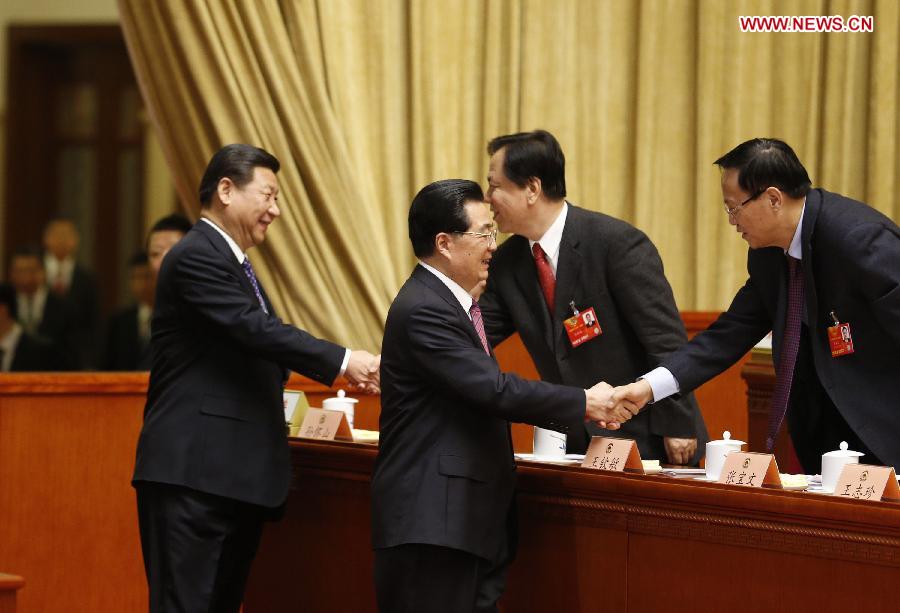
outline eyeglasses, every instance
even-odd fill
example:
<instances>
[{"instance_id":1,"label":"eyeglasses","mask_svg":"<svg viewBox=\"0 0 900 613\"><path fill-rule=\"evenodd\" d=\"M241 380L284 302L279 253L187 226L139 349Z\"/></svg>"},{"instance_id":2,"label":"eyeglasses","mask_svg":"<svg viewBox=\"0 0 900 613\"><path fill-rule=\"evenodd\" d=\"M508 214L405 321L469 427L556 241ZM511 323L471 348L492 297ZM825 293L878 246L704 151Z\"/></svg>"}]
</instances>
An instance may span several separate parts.
<instances>
[{"instance_id":1,"label":"eyeglasses","mask_svg":"<svg viewBox=\"0 0 900 613\"><path fill-rule=\"evenodd\" d=\"M762 189L752 196L742 202L738 205L730 209L725 203L724 209L730 220L731 219L735 219L737 215L747 204L756 199L760 197L767 189Z\"/></svg>"},{"instance_id":2,"label":"eyeglasses","mask_svg":"<svg viewBox=\"0 0 900 613\"><path fill-rule=\"evenodd\" d=\"M489 239L488 243L489 242L496 243L497 236L499 231L495 229L489 232L481 232L461 231L453 232L453 234L468 235L483 239Z\"/></svg>"}]
</instances>

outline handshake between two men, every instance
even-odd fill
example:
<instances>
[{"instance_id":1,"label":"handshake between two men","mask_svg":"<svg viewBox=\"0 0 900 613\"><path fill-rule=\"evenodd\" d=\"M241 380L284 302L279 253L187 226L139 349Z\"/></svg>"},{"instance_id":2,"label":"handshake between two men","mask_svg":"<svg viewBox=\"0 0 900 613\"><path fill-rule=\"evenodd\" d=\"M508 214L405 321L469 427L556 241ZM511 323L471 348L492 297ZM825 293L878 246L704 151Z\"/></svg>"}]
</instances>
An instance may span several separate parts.
<instances>
[{"instance_id":1,"label":"handshake between two men","mask_svg":"<svg viewBox=\"0 0 900 613\"><path fill-rule=\"evenodd\" d=\"M647 381L641 379L631 384L614 387L605 382L600 382L586 390L586 419L594 422L601 428L615 430L638 413L645 405L653 399L652 389ZM361 393L376 394L380 392L380 367L381 355L374 355L366 351L354 350L350 355L344 375L353 390Z\"/></svg>"},{"instance_id":2,"label":"handshake between two men","mask_svg":"<svg viewBox=\"0 0 900 613\"><path fill-rule=\"evenodd\" d=\"M652 391L648 382L642 379L624 386L614 387L605 382L601 382L586 390L586 419L595 422L599 427L611 430L617 430L625 422L634 416L649 402L653 399Z\"/></svg>"},{"instance_id":3,"label":"handshake between two men","mask_svg":"<svg viewBox=\"0 0 900 613\"><path fill-rule=\"evenodd\" d=\"M343 375L347 380L351 389L359 393L376 394L380 393L380 368L381 354L375 355L363 350L352 350Z\"/></svg>"}]
</instances>

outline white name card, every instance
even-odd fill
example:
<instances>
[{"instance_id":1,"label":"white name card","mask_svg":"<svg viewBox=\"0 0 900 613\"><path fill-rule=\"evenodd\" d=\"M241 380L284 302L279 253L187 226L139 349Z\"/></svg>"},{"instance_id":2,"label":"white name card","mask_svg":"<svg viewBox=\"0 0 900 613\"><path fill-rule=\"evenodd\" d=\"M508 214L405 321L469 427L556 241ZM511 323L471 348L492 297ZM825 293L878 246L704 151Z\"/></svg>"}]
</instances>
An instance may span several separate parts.
<instances>
[{"instance_id":1,"label":"white name card","mask_svg":"<svg viewBox=\"0 0 900 613\"><path fill-rule=\"evenodd\" d=\"M299 429L297 436L301 438L324 440L340 440L353 441L352 434L346 419L346 414L342 411L329 410L316 408L309 408Z\"/></svg>"},{"instance_id":2,"label":"white name card","mask_svg":"<svg viewBox=\"0 0 900 613\"><path fill-rule=\"evenodd\" d=\"M748 452L731 452L725 458L725 462L722 468L718 482L726 484L750 487L782 487L776 460L772 454L768 454Z\"/></svg>"},{"instance_id":3,"label":"white name card","mask_svg":"<svg viewBox=\"0 0 900 613\"><path fill-rule=\"evenodd\" d=\"M304 392L299 390L289 390L285 389L283 393L283 403L286 423L296 427L302 424L309 406L307 399Z\"/></svg>"},{"instance_id":4,"label":"white name card","mask_svg":"<svg viewBox=\"0 0 900 613\"><path fill-rule=\"evenodd\" d=\"M862 464L846 464L840 475L833 495L863 500L890 500L895 501L900 500L900 490L893 467L878 466Z\"/></svg>"},{"instance_id":5,"label":"white name card","mask_svg":"<svg viewBox=\"0 0 900 613\"><path fill-rule=\"evenodd\" d=\"M643 466L635 440L609 437L593 436L586 452L582 467L591 469L621 472L625 471L643 474Z\"/></svg>"}]
</instances>

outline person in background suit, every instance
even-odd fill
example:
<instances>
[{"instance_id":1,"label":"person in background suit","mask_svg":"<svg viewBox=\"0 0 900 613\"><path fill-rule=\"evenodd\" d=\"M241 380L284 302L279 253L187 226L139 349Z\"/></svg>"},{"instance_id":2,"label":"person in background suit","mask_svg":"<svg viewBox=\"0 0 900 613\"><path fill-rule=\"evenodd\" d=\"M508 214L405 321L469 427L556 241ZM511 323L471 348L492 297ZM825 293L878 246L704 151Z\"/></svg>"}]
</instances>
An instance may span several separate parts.
<instances>
[{"instance_id":1,"label":"person in background suit","mask_svg":"<svg viewBox=\"0 0 900 613\"><path fill-rule=\"evenodd\" d=\"M26 245L16 249L11 256L9 268L9 278L16 292L16 309L18 320L24 331L31 336L45 340L51 344L57 357L56 362L63 369L68 370L81 368L79 345L80 338L77 334L73 311L68 301L47 290L41 249L33 245Z\"/></svg>"},{"instance_id":2,"label":"person in background suit","mask_svg":"<svg viewBox=\"0 0 900 613\"><path fill-rule=\"evenodd\" d=\"M505 584L506 571L515 553L514 462L509 420L520 421L564 432L582 428L583 419L622 422L632 416L628 410L607 411L604 407L610 387L602 383L586 389L525 380L500 371L485 337L478 304L467 291L487 276L488 264L496 248L496 234L479 185L469 180L444 180L427 185L415 196L409 211L409 235L419 263L392 303L386 321L381 368L382 385L379 450L372 481L372 536L375 553L374 574L379 611L395 613L494 611Z\"/></svg>"},{"instance_id":3,"label":"person in background suit","mask_svg":"<svg viewBox=\"0 0 900 613\"><path fill-rule=\"evenodd\" d=\"M141 250L129 260L129 284L132 295L135 300L133 304L118 311L111 316L107 325L105 360L105 369L115 371L149 370L150 366L149 342L150 338L150 322L153 306L155 287L155 277L149 265L147 254Z\"/></svg>"},{"instance_id":4,"label":"person in background suit","mask_svg":"<svg viewBox=\"0 0 900 613\"><path fill-rule=\"evenodd\" d=\"M16 294L15 289L9 284L3 282L0 286L0 371L4 372L27 371L51 371L60 369L57 353L49 342L33 336L24 331L17 321Z\"/></svg>"},{"instance_id":5,"label":"person in background suit","mask_svg":"<svg viewBox=\"0 0 900 613\"><path fill-rule=\"evenodd\" d=\"M79 353L78 362L82 368L92 368L97 365L97 356L99 349L96 342L100 313L97 282L93 274L75 260L80 240L78 229L72 220L65 218L54 218L46 225L43 236L44 258L44 266L47 286L51 293L67 301L72 311L74 326L73 332L75 345Z\"/></svg>"},{"instance_id":6,"label":"person in background suit","mask_svg":"<svg viewBox=\"0 0 900 613\"><path fill-rule=\"evenodd\" d=\"M367 351L351 351L279 320L245 253L264 241L268 228L279 216L278 159L260 148L235 143L219 150L211 159L199 186L202 219L167 253L159 271L151 337L152 365L143 425L138 442L134 474L141 541L149 589L150 611L238 611L265 520L277 517L287 495L291 469L282 402L283 387L291 369L328 386L342 373L356 388L378 389L378 359Z\"/></svg>"},{"instance_id":7,"label":"person in background suit","mask_svg":"<svg viewBox=\"0 0 900 613\"><path fill-rule=\"evenodd\" d=\"M158 220L149 231L147 241L147 251L150 267L155 277L159 271L163 258L174 245L184 237L191 228L191 222L181 214L174 213L166 216Z\"/></svg>"},{"instance_id":8,"label":"person in background suit","mask_svg":"<svg viewBox=\"0 0 900 613\"><path fill-rule=\"evenodd\" d=\"M580 386L601 380L620 385L631 381L688 340L656 247L643 232L613 217L580 208L566 201L565 158L557 140L548 132L541 130L496 137L489 144L490 164L486 197L501 231L515 234L496 251L484 294L480 297L488 339L495 346L517 331L544 381ZM698 464L708 438L704 421L692 394L642 412L622 427L618 435L637 440L641 457L676 464ZM579 312L582 321L591 307L601 334L573 347L563 322ZM591 435L610 435L588 422L585 427L568 435L567 450L572 453L585 453Z\"/></svg>"},{"instance_id":9,"label":"person in background suit","mask_svg":"<svg viewBox=\"0 0 900 613\"><path fill-rule=\"evenodd\" d=\"M151 318L156 290L156 281L163 258L174 245L184 237L191 228L191 224L187 218L175 212L156 221L149 231L147 239L147 252L132 261L130 276L133 294L138 302L110 318L107 333L106 356L106 369L111 370L149 370L151 364L149 346Z\"/></svg>"},{"instance_id":10,"label":"person in background suit","mask_svg":"<svg viewBox=\"0 0 900 613\"><path fill-rule=\"evenodd\" d=\"M836 449L842 440L864 454L865 463L900 465L900 411L889 405L900 393L900 230L895 222L867 205L820 188L812 189L808 173L790 146L778 139L758 138L744 142L714 162L722 169L721 186L728 221L749 244L747 263L749 277L726 311L707 329L636 382L617 390L616 398L642 404L692 390L733 364L772 329L776 377L767 440L768 451L772 449L786 414L788 430L804 472L819 473L822 453ZM847 348L837 329L835 347L829 341L830 330L840 324L848 324L852 348Z\"/></svg>"}]
</instances>

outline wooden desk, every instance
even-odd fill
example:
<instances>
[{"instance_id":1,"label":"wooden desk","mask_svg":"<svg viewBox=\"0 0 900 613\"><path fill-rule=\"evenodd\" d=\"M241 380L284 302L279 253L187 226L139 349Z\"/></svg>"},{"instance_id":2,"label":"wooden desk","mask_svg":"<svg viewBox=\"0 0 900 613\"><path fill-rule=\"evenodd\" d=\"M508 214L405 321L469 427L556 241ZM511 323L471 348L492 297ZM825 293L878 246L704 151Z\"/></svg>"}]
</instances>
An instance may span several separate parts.
<instances>
[{"instance_id":1,"label":"wooden desk","mask_svg":"<svg viewBox=\"0 0 900 613\"><path fill-rule=\"evenodd\" d=\"M657 611L802 612L897 611L896 585L900 579L900 504L851 501L813 494L741 488L666 477L615 474L526 462L519 466L520 546L503 603L507 613L603 611L638 613ZM246 613L277 611L375 611L369 521L369 483L376 452L371 445L294 440L292 446L294 477L285 520L267 527L248 587Z\"/></svg>"}]
</instances>

